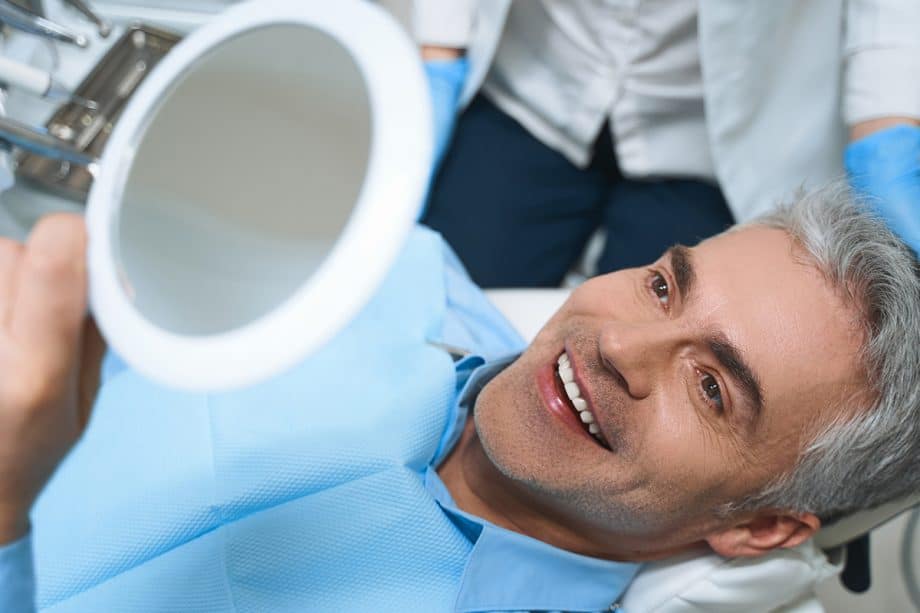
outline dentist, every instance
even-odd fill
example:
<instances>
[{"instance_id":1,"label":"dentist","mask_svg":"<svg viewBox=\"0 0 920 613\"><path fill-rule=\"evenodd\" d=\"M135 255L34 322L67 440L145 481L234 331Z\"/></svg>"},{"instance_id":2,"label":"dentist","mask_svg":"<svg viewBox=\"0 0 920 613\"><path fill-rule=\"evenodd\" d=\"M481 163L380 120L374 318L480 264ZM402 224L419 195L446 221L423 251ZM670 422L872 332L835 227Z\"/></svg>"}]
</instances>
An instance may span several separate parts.
<instances>
[{"instance_id":1,"label":"dentist","mask_svg":"<svg viewBox=\"0 0 920 613\"><path fill-rule=\"evenodd\" d=\"M578 259L595 228L606 229L607 241L598 261L598 273L639 264L674 242L692 243L734 221L746 222L801 187L818 184L847 173L852 183L911 246L920 247L920 215L916 212L920 181L920 4L911 0L836 0L818 3L739 3L721 0L613 3L430 1L415 2L416 33L428 62L442 144L457 124L434 184L424 222L444 234L478 283L485 286L555 286Z\"/></svg>"}]
</instances>

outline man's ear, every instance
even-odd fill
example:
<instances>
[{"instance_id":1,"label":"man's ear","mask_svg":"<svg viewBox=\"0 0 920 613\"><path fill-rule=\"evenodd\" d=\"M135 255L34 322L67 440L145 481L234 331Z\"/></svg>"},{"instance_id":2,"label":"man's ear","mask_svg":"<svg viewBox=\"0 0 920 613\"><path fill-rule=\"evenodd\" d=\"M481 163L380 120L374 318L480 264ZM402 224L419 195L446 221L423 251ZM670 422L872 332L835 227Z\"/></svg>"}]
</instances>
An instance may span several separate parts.
<instances>
[{"instance_id":1,"label":"man's ear","mask_svg":"<svg viewBox=\"0 0 920 613\"><path fill-rule=\"evenodd\" d=\"M789 548L797 546L817 532L821 524L820 519L809 513L796 514L774 511L762 512L731 527L711 534L704 539L716 553L725 557L757 557L777 548Z\"/></svg>"}]
</instances>

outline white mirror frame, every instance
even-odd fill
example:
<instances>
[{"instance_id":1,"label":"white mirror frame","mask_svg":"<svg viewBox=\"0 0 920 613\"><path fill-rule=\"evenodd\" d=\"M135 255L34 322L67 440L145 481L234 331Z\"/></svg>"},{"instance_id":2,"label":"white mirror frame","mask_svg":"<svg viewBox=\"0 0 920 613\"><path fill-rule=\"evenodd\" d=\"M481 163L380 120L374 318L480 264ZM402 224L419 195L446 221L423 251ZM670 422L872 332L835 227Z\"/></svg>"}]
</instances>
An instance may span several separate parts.
<instances>
[{"instance_id":1,"label":"white mirror frame","mask_svg":"<svg viewBox=\"0 0 920 613\"><path fill-rule=\"evenodd\" d=\"M193 390L219 391L250 385L286 370L337 334L369 300L392 265L420 211L429 178L433 144L429 91L417 49L399 24L381 8L365 1L307 2L300 0L262 0L233 7L177 45L154 69L129 102L107 145L88 199L86 217L89 239L90 306L101 332L113 350L141 374L169 386ZM139 313L126 294L118 271L118 223L123 191L137 150L160 104L196 62L227 40L258 28L280 24L314 27L341 43L363 75L372 113L368 169L352 216L320 268L288 299L264 317L225 333L206 336L181 336L156 327Z\"/></svg>"}]
</instances>

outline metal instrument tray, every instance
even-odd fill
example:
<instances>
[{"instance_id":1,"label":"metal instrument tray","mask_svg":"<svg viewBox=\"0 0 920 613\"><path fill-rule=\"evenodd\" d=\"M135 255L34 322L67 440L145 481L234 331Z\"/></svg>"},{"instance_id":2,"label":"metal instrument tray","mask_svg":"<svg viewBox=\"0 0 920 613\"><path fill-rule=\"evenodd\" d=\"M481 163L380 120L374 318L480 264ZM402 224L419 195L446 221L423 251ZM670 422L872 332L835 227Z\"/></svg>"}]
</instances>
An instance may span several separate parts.
<instances>
[{"instance_id":1,"label":"metal instrument tray","mask_svg":"<svg viewBox=\"0 0 920 613\"><path fill-rule=\"evenodd\" d=\"M101 154L112 130L131 95L151 70L182 37L175 34L144 25L136 25L129 28L109 50L73 93L79 96L97 103L96 109L91 110L74 102L64 103L45 124L49 133L72 144L75 148L98 158ZM18 178L39 189L82 203L86 201L93 177L87 166L53 160L27 152L21 152L17 157L16 173Z\"/></svg>"}]
</instances>

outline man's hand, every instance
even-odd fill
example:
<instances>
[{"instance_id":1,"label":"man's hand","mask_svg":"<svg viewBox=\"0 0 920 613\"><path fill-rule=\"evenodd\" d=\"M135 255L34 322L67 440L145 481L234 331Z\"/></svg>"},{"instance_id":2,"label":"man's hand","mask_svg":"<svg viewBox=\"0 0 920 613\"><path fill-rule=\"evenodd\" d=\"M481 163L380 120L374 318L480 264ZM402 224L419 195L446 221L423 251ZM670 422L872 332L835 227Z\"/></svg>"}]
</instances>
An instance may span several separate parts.
<instances>
[{"instance_id":1,"label":"man's hand","mask_svg":"<svg viewBox=\"0 0 920 613\"><path fill-rule=\"evenodd\" d=\"M435 144L434 167L438 164L445 151L455 123L457 105L468 71L468 62L459 49L436 47L422 47L422 56L429 85L433 107Z\"/></svg>"},{"instance_id":2,"label":"man's hand","mask_svg":"<svg viewBox=\"0 0 920 613\"><path fill-rule=\"evenodd\" d=\"M855 126L851 134L854 139L847 148L845 154L845 166L852 185L861 194L868 197L870 202L892 230L916 252L920 255L920 124L907 118L886 118Z\"/></svg>"},{"instance_id":3,"label":"man's hand","mask_svg":"<svg viewBox=\"0 0 920 613\"><path fill-rule=\"evenodd\" d=\"M98 384L99 368L105 346L94 324L87 316L86 234L82 219L78 216L61 214L46 217L36 226L25 245L0 238L0 545L22 537L28 531L28 513L33 503L61 460L79 437L88 419Z\"/></svg>"}]
</instances>

